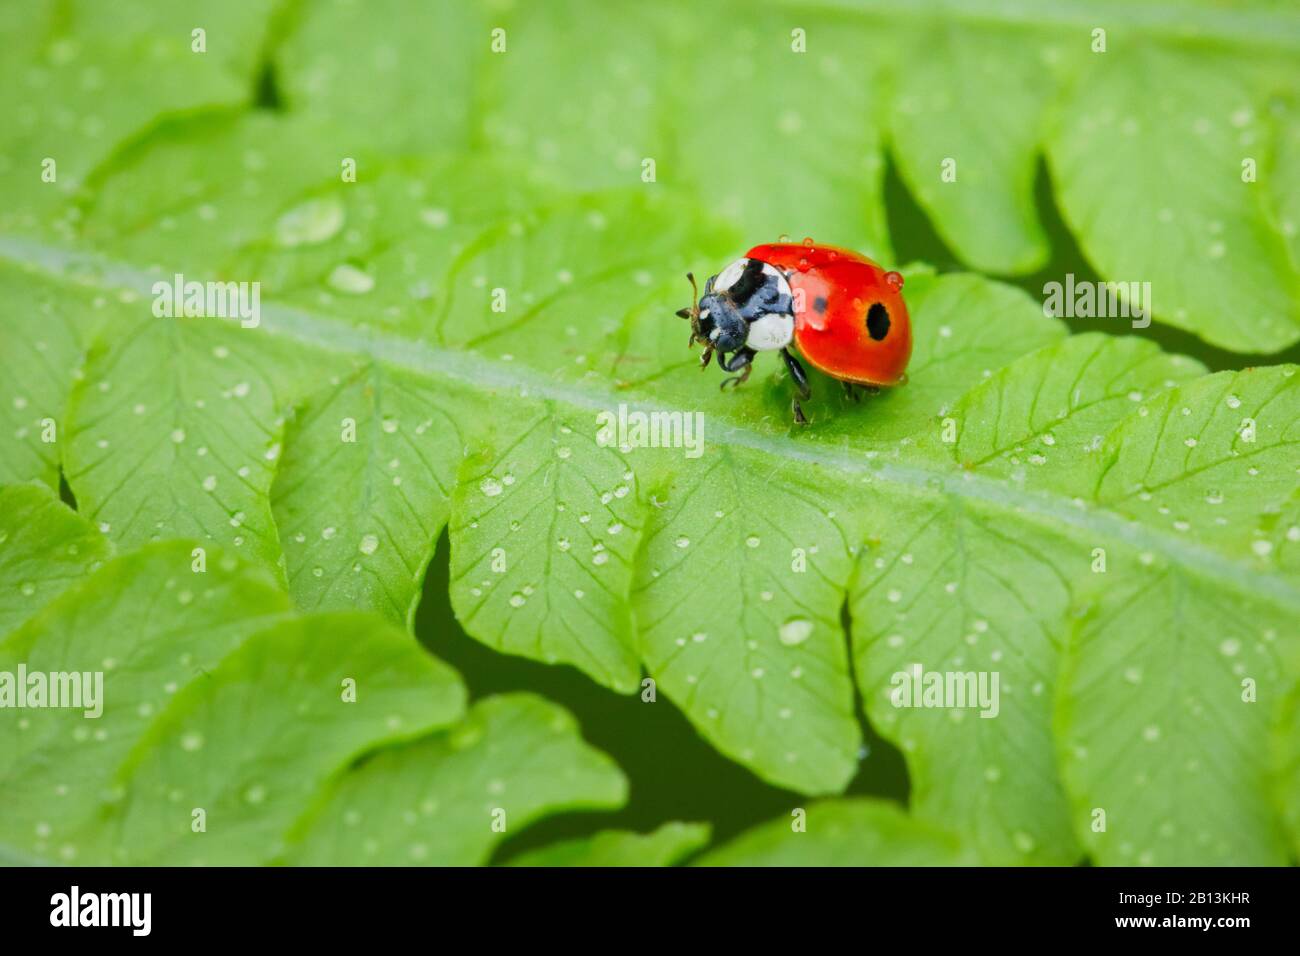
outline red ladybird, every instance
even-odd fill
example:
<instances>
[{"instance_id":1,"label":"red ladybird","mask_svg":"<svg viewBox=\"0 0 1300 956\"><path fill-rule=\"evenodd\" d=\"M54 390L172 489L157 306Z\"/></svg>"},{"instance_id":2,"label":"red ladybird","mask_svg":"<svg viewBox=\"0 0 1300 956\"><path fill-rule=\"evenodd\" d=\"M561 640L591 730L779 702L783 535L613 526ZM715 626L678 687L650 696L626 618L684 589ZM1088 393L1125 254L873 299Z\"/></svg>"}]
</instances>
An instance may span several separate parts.
<instances>
[{"instance_id":1,"label":"red ladybird","mask_svg":"<svg viewBox=\"0 0 1300 956\"><path fill-rule=\"evenodd\" d=\"M813 367L844 383L847 392L855 397L854 386L889 386L902 382L912 347L909 317L901 292L903 278L854 251L806 241L758 245L706 282L703 298L677 314L692 321L691 345L698 341L706 347L700 367L706 367L715 351L723 370L740 373L721 384L741 385L748 377L757 351L780 351L798 392L791 405L796 423L806 423L799 400L811 395L804 367L788 349L792 343Z\"/></svg>"}]
</instances>

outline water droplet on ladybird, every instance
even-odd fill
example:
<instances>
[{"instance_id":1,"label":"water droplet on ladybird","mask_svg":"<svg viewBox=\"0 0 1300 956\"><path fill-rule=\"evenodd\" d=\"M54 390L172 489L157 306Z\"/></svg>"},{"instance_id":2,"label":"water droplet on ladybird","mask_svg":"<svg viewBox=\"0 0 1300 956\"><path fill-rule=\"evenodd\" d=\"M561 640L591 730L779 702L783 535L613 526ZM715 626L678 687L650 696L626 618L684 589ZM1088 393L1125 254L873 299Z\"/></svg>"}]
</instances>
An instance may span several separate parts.
<instances>
[{"instance_id":1,"label":"water droplet on ladybird","mask_svg":"<svg viewBox=\"0 0 1300 956\"><path fill-rule=\"evenodd\" d=\"M898 272L894 271L890 271L885 273L884 277L887 284L896 291L901 289L904 284L904 277Z\"/></svg>"},{"instance_id":2,"label":"water droplet on ladybird","mask_svg":"<svg viewBox=\"0 0 1300 956\"><path fill-rule=\"evenodd\" d=\"M786 243L790 242L790 235L782 233L778 236L777 243Z\"/></svg>"},{"instance_id":3,"label":"water droplet on ladybird","mask_svg":"<svg viewBox=\"0 0 1300 956\"><path fill-rule=\"evenodd\" d=\"M815 243L813 237L807 236L802 240L802 244L806 247L812 247Z\"/></svg>"},{"instance_id":4,"label":"water droplet on ladybird","mask_svg":"<svg viewBox=\"0 0 1300 956\"><path fill-rule=\"evenodd\" d=\"M798 263L797 267L800 272L806 272L810 269L810 264L807 258L801 258Z\"/></svg>"}]
</instances>

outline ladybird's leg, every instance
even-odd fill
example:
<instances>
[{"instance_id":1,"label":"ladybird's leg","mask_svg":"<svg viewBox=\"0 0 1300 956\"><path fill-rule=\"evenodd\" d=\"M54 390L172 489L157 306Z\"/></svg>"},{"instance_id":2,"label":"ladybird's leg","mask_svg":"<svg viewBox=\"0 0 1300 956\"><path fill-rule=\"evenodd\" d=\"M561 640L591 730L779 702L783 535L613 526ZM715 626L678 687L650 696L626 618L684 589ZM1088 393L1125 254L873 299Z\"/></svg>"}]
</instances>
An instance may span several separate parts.
<instances>
[{"instance_id":1,"label":"ladybird's leg","mask_svg":"<svg viewBox=\"0 0 1300 956\"><path fill-rule=\"evenodd\" d=\"M719 360L719 364L724 370L741 374L726 379L721 383L720 388L725 388L729 384L738 387L746 382L752 371L752 363L755 353L752 349L746 347L738 350L729 358Z\"/></svg>"},{"instance_id":2,"label":"ladybird's leg","mask_svg":"<svg viewBox=\"0 0 1300 956\"><path fill-rule=\"evenodd\" d=\"M795 384L800 398L806 399L811 397L811 391L806 372L801 363L789 352L788 348L782 348L781 354Z\"/></svg>"},{"instance_id":3,"label":"ladybird's leg","mask_svg":"<svg viewBox=\"0 0 1300 956\"><path fill-rule=\"evenodd\" d=\"M807 419L799 402L800 398L807 399L812 395L806 372L801 363L789 352L788 348L782 348L781 354L796 387L796 395L792 397L791 405L794 422L798 424L807 424Z\"/></svg>"},{"instance_id":4,"label":"ladybird's leg","mask_svg":"<svg viewBox=\"0 0 1300 956\"><path fill-rule=\"evenodd\" d=\"M861 395L855 383L844 381L842 383L846 397L856 403L861 401Z\"/></svg>"},{"instance_id":5,"label":"ladybird's leg","mask_svg":"<svg viewBox=\"0 0 1300 956\"><path fill-rule=\"evenodd\" d=\"M794 421L797 424L807 424L807 420L797 397L792 397L792 404L791 404Z\"/></svg>"}]
</instances>

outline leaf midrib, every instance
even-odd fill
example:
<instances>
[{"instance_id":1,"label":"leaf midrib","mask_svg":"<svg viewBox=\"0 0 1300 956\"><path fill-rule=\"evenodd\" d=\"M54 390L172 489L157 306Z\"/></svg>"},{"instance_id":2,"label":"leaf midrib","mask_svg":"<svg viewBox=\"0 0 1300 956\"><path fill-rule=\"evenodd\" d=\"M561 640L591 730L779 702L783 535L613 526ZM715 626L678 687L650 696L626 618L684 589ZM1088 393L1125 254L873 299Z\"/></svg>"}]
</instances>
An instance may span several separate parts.
<instances>
[{"instance_id":1,"label":"leaf midrib","mask_svg":"<svg viewBox=\"0 0 1300 956\"><path fill-rule=\"evenodd\" d=\"M1261 596L1300 614L1300 585L1278 572L1263 571L1188 540L1157 530L1084 499L1082 507L1063 495L1015 487L1011 483L965 471L883 461L872 451L849 451L786 435L765 434L721 419L711 430L710 444L738 447L851 475L858 475L930 495L945 495L998 507L1013 515L1032 515L1052 524L1117 539L1139 550L1160 554L1179 565L1246 594ZM300 307L263 302L259 332L352 357L363 355L425 377L459 383L477 390L506 389L526 397L557 402L599 413L622 403L642 412L681 412L670 406L631 395L626 391L560 382L529 366L492 360L471 352L436 347L381 330L355 327ZM129 290L147 297L155 277L137 268L93 253L62 248L31 239L0 235L0 259L24 269L39 269L55 280L70 281L68 270L90 268L98 270L98 287L105 291ZM239 319L214 319L236 327Z\"/></svg>"}]
</instances>

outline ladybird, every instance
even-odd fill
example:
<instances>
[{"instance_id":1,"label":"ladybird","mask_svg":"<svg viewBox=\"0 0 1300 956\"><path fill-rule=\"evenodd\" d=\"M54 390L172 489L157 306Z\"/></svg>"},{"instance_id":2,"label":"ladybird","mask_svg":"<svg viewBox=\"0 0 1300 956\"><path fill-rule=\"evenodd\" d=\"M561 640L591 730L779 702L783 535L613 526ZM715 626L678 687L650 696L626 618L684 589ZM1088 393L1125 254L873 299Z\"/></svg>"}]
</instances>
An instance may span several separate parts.
<instances>
[{"instance_id":1,"label":"ladybird","mask_svg":"<svg viewBox=\"0 0 1300 956\"><path fill-rule=\"evenodd\" d=\"M851 250L805 241L801 243L780 242L757 245L706 282L700 297L693 274L687 274L693 289L692 307L678 310L677 316L691 320L691 343L705 346L700 368L705 368L716 351L721 369L738 374L724 380L721 387L742 385L749 376L756 353L779 350L796 388L791 407L796 424L807 423L799 400L812 396L806 370L791 351L792 345L812 367L842 382L847 393L856 400L859 385L873 390L902 383L912 347L910 320L901 292L904 277Z\"/></svg>"}]
</instances>

